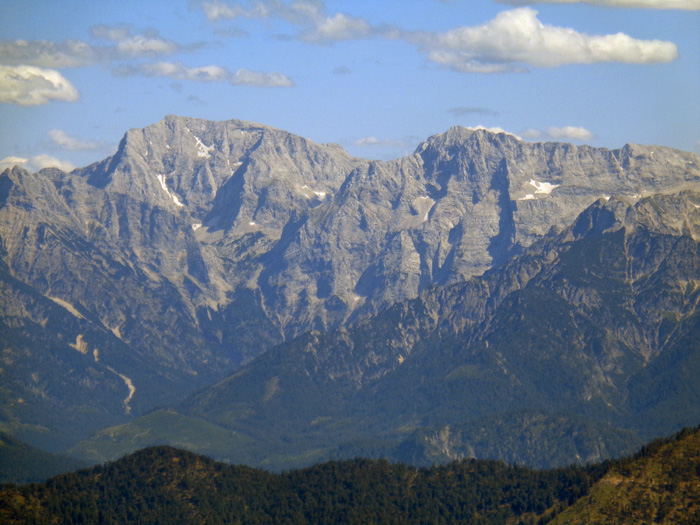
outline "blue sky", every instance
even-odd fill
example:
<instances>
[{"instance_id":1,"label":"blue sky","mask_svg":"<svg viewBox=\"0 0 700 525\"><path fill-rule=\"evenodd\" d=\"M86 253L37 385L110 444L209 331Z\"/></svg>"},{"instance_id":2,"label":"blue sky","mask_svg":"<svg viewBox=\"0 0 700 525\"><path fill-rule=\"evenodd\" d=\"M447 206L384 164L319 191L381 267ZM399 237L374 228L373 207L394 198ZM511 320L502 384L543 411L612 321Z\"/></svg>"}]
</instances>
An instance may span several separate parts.
<instances>
[{"instance_id":1,"label":"blue sky","mask_svg":"<svg viewBox=\"0 0 700 525\"><path fill-rule=\"evenodd\" d=\"M700 0L385 0L292 0L167 0L4 0L0 5L0 165L23 164L29 169L83 166L112 154L126 129L148 126L171 114L218 120L242 119L274 126L320 142L337 142L359 157L389 159L411 153L419 142L452 126L499 128L528 140L554 140L616 148L627 142L664 145L700 153Z\"/></svg>"}]
</instances>

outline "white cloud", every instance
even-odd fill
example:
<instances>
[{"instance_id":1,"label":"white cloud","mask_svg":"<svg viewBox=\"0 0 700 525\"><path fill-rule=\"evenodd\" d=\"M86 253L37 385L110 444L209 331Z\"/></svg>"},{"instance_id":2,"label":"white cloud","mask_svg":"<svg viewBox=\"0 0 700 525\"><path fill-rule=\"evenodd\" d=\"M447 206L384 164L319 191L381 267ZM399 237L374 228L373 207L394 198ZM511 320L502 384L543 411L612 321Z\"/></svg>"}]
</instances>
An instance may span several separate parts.
<instances>
[{"instance_id":1,"label":"white cloud","mask_svg":"<svg viewBox=\"0 0 700 525\"><path fill-rule=\"evenodd\" d=\"M38 171L45 168L57 168L65 172L69 172L75 169L75 165L70 162L59 159L46 154L35 155L30 159L14 156L10 156L0 160L0 171L19 165L26 169L33 171Z\"/></svg>"},{"instance_id":2,"label":"white cloud","mask_svg":"<svg viewBox=\"0 0 700 525\"><path fill-rule=\"evenodd\" d=\"M150 56L152 57L171 54L178 50L179 46L172 41L156 37L149 37L141 35L130 36L118 42L116 48L119 55L133 57Z\"/></svg>"},{"instance_id":3,"label":"white cloud","mask_svg":"<svg viewBox=\"0 0 700 525\"><path fill-rule=\"evenodd\" d=\"M70 136L64 131L59 129L54 129L47 132L53 141L53 142L65 149L74 151L79 150L92 150L99 149L102 145L102 143L86 141Z\"/></svg>"},{"instance_id":4,"label":"white cloud","mask_svg":"<svg viewBox=\"0 0 700 525\"><path fill-rule=\"evenodd\" d=\"M65 172L69 172L75 169L75 165L67 161L64 161L45 154L33 156L30 163L38 170L46 168L57 168Z\"/></svg>"},{"instance_id":5,"label":"white cloud","mask_svg":"<svg viewBox=\"0 0 700 525\"><path fill-rule=\"evenodd\" d=\"M367 38L373 34L373 29L371 25L363 19L351 16L341 13L337 13L331 17L324 17L316 20L313 28L303 32L301 36L303 40L314 42L321 41L338 41Z\"/></svg>"},{"instance_id":6,"label":"white cloud","mask_svg":"<svg viewBox=\"0 0 700 525\"><path fill-rule=\"evenodd\" d=\"M368 136L355 140L353 144L359 147L406 147L409 145L407 142L391 139L380 139L376 137L372 136Z\"/></svg>"},{"instance_id":7,"label":"white cloud","mask_svg":"<svg viewBox=\"0 0 700 525\"><path fill-rule=\"evenodd\" d=\"M234 19L243 16L248 18L248 12L240 4L230 4L220 1L212 1L202 3L202 8L208 20L213 21L224 19Z\"/></svg>"},{"instance_id":8,"label":"white cloud","mask_svg":"<svg viewBox=\"0 0 700 525\"><path fill-rule=\"evenodd\" d=\"M25 158L14 156L10 156L0 160L0 172L1 172L8 168L19 165L20 166L27 164L29 160Z\"/></svg>"},{"instance_id":9,"label":"white cloud","mask_svg":"<svg viewBox=\"0 0 700 525\"><path fill-rule=\"evenodd\" d=\"M338 12L327 16L323 3L318 0L297 0L288 4L277 0L259 0L251 4L246 5L237 1L226 2L219 0L214 0L201 4L205 14L210 21L215 21L223 19L235 19L241 17L252 19L264 19L275 18L280 19L303 28L298 35L300 39L308 42L323 43L367 38L377 34L388 34L393 29L386 27L375 27L365 20L361 18Z\"/></svg>"},{"instance_id":10,"label":"white cloud","mask_svg":"<svg viewBox=\"0 0 700 525\"><path fill-rule=\"evenodd\" d=\"M513 136L519 140L522 138L517 135L507 131L502 128L498 127L488 127L481 125L469 127L465 128L474 131L483 130L488 131L492 133L501 133Z\"/></svg>"},{"instance_id":11,"label":"white cloud","mask_svg":"<svg viewBox=\"0 0 700 525\"><path fill-rule=\"evenodd\" d=\"M109 41L110 45L98 46L92 45L84 41L68 39L61 43L42 40L27 41L23 40L0 40L0 55L3 65L24 65L51 68L85 67L101 62L108 63L113 60L141 57L154 57L171 54L181 49L178 44L155 35L132 35L128 29L120 26L116 27L102 25L93 27L91 31L94 37Z\"/></svg>"},{"instance_id":12,"label":"white cloud","mask_svg":"<svg viewBox=\"0 0 700 525\"><path fill-rule=\"evenodd\" d=\"M294 85L293 81L283 74L276 72L268 73L253 71L245 69L239 69L231 78L229 81L232 85L244 85L262 87L290 87Z\"/></svg>"},{"instance_id":13,"label":"white cloud","mask_svg":"<svg viewBox=\"0 0 700 525\"><path fill-rule=\"evenodd\" d=\"M550 127L548 130L548 135L554 139L564 139L580 141L588 141L594 138L593 133L583 127L567 126L565 127Z\"/></svg>"},{"instance_id":14,"label":"white cloud","mask_svg":"<svg viewBox=\"0 0 700 525\"><path fill-rule=\"evenodd\" d=\"M141 64L137 66L123 69L121 72L133 74L134 73L140 73L147 76L164 77L180 80L186 80L202 82L212 82L225 80L230 76L230 72L224 68L214 65L199 67L186 67L181 63L161 62L151 63Z\"/></svg>"},{"instance_id":15,"label":"white cloud","mask_svg":"<svg viewBox=\"0 0 700 525\"><path fill-rule=\"evenodd\" d=\"M42 40L29 41L23 40L8 40L0 41L0 56L4 65L27 65L52 68L80 67L92 64L97 60L98 54L88 43L82 41L68 39L62 43L58 43Z\"/></svg>"},{"instance_id":16,"label":"white cloud","mask_svg":"<svg viewBox=\"0 0 700 525\"><path fill-rule=\"evenodd\" d=\"M275 72L269 73L252 71L245 69L240 69L234 73L220 66L186 67L182 63L164 62L140 64L136 66L125 66L114 71L118 74L127 75L143 74L147 76L162 77L180 80L203 82L228 82L233 85L245 85L263 87L288 87L294 85L291 79L280 73Z\"/></svg>"},{"instance_id":17,"label":"white cloud","mask_svg":"<svg viewBox=\"0 0 700 525\"><path fill-rule=\"evenodd\" d=\"M0 102L29 106L45 104L52 100L57 100L71 102L76 101L79 97L79 93L73 85L56 70L46 69L30 66L0 66Z\"/></svg>"},{"instance_id":18,"label":"white cloud","mask_svg":"<svg viewBox=\"0 0 700 525\"><path fill-rule=\"evenodd\" d=\"M527 65L542 67L555 67L567 64L580 63L616 62L641 64L669 62L679 57L676 44L657 40L637 40L623 33L599 36L580 33L572 29L545 25L538 20L536 11L530 8L519 8L499 13L494 19L480 26L460 27L441 34L429 33L419 33L407 34L407 38L421 47L431 61L461 72L496 73L511 71L525 71Z\"/></svg>"},{"instance_id":19,"label":"white cloud","mask_svg":"<svg viewBox=\"0 0 700 525\"><path fill-rule=\"evenodd\" d=\"M547 138L555 140L571 140L583 142L590 141L595 137L593 133L585 128L577 126L565 126L563 127L549 127L546 132L536 129L528 128L521 133L522 137L527 140L542 140L543 138Z\"/></svg>"},{"instance_id":20,"label":"white cloud","mask_svg":"<svg viewBox=\"0 0 700 525\"><path fill-rule=\"evenodd\" d=\"M209 21L214 21L222 19L233 19L241 17L255 19L280 18L297 25L302 25L321 16L324 8L322 3L318 0L297 0L289 4L276 0L257 0L246 8L241 2L235 1L226 2L221 0L206 1L201 5Z\"/></svg>"},{"instance_id":21,"label":"white cloud","mask_svg":"<svg viewBox=\"0 0 700 525\"><path fill-rule=\"evenodd\" d=\"M539 130L531 128L526 128L521 134L522 137L527 140L539 140L542 136L543 133Z\"/></svg>"},{"instance_id":22,"label":"white cloud","mask_svg":"<svg viewBox=\"0 0 700 525\"><path fill-rule=\"evenodd\" d=\"M495 0L499 3L519 6L543 3L552 3L567 4L582 3L597 6L628 8L670 9L689 10L700 10L700 0Z\"/></svg>"}]
</instances>

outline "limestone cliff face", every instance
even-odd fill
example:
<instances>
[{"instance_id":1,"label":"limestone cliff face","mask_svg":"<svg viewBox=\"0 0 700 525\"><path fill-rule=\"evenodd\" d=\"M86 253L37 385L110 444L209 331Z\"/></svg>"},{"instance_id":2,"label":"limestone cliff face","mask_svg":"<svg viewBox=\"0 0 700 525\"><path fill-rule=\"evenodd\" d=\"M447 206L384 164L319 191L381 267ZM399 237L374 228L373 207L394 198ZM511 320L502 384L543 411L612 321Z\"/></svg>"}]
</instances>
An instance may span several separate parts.
<instances>
[{"instance_id":1,"label":"limestone cliff face","mask_svg":"<svg viewBox=\"0 0 700 525\"><path fill-rule=\"evenodd\" d=\"M591 202L612 196L636 201L649 194L672 191L697 182L700 170L697 156L659 147L628 146L615 151L553 143L529 145L509 135L455 128L422 142L413 156L390 162L371 162L351 158L338 146L323 146L265 126L236 121L218 123L169 116L158 124L127 133L114 157L77 173L93 185L163 209L189 224L202 256L198 280L208 283L210 303L225 306L240 287L255 291L260 307L282 337L294 336L311 328L328 329L416 295L432 284L458 282L498 265L546 233L565 229Z\"/></svg>"},{"instance_id":2,"label":"limestone cliff face","mask_svg":"<svg viewBox=\"0 0 700 525\"><path fill-rule=\"evenodd\" d=\"M424 141L413 156L390 162L372 162L350 157L337 145L319 145L280 130L241 121L215 122L170 116L153 126L127 132L114 157L67 175L52 169L35 175L16 170L5 174L5 197L0 215L6 259L14 277L70 303L83 303L105 327L133 341L144 336L142 324L157 321L135 312L134 300L143 295L126 287L108 292L117 264L142 287L152 288L143 301L160 300L155 287L173 293L173 315L184 317L194 330L208 332L224 346L226 329L234 333L241 308L267 323L272 340L280 340L313 329L329 329L376 312L436 284L458 282L500 265L547 232L564 230L593 201L614 197L634 202L650 194L672 192L698 183L700 172L698 156L660 147L627 146L615 151L553 143L535 144L521 142L511 135L455 128ZM248 358L263 349L231 348L226 359ZM102 254L90 260L83 257L86 249ZM87 289L101 289L92 301Z\"/></svg>"},{"instance_id":3,"label":"limestone cliff face","mask_svg":"<svg viewBox=\"0 0 700 525\"><path fill-rule=\"evenodd\" d=\"M555 143L527 144L510 135L455 128L425 140L413 155L387 163L353 158L337 145L321 145L277 129L241 121L214 122L171 116L152 126L127 132L113 157L67 174L54 169L32 174L17 168L0 174L0 234L5 275L88 322L100 333L164 370L174 384L195 388L267 350L274 344L311 330L327 330L354 323L433 286L459 282L504 264L546 234L565 231L582 211L598 200L613 198L630 205L650 195L668 194L699 187L700 159L695 155L660 147L627 146L616 151ZM659 222L650 203L649 224L681 231L693 228L683 213ZM79 333L65 333L66 340L75 341Z\"/></svg>"},{"instance_id":4,"label":"limestone cliff face","mask_svg":"<svg viewBox=\"0 0 700 525\"><path fill-rule=\"evenodd\" d=\"M179 408L190 414L252 436L259 457L303 457L307 452L325 450L357 455L374 452L372 446L384 441L383 454L408 462L448 461L468 457L492 457L541 467L604 459L621 453L630 445L693 423L699 418L697 375L700 371L700 191L685 191L642 198L633 205L614 198L594 202L563 232L546 236L503 265L465 282L425 290L417 299L401 302L351 326L326 333L312 332L274 348L218 384L191 397ZM289 437L288 445L267 438L279 432Z\"/></svg>"}]
</instances>

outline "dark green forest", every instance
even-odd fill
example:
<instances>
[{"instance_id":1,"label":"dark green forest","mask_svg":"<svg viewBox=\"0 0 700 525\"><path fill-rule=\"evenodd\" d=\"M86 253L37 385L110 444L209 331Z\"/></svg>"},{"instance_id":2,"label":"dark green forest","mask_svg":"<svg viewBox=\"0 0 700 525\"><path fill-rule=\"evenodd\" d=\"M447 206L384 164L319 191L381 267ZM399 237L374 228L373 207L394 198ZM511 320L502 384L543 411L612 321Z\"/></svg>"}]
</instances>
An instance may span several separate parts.
<instances>
[{"instance_id":1,"label":"dark green forest","mask_svg":"<svg viewBox=\"0 0 700 525\"><path fill-rule=\"evenodd\" d=\"M649 444L632 457L586 466L576 466L540 471L489 460L465 460L441 466L420 468L378 460L359 459L327 462L309 468L276 474L254 468L224 464L196 454L168 447L151 447L104 465L54 477L46 482L21 486L5 485L0 492L0 523L247 523L546 523L595 494L600 480L612 476L626 478L625 486L633 487L641 471L655 473L652 480L665 476L664 484L656 492L687 485L700 487L700 427ZM667 498L665 515L677 515L690 507L687 501L676 502ZM684 466L677 474L663 470L670 457L680 458ZM683 492L689 499L697 496L697 490ZM647 504L636 504L628 508L648 508Z\"/></svg>"}]
</instances>

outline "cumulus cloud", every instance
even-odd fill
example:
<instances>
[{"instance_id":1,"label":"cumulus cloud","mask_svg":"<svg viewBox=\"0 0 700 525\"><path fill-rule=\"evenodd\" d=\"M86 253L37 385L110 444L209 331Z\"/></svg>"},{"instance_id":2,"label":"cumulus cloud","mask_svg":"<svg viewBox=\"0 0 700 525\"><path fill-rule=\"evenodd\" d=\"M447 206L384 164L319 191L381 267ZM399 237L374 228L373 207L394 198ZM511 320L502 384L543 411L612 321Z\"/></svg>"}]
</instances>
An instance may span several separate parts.
<instances>
[{"instance_id":1,"label":"cumulus cloud","mask_svg":"<svg viewBox=\"0 0 700 525\"><path fill-rule=\"evenodd\" d=\"M306 23L310 20L317 19L323 14L323 4L316 0L298 0L289 4L276 0L259 0L252 3L248 2L246 6L240 1L206 0L202 5L205 14L210 21L225 19L233 19L241 17L255 19L280 18L294 24L301 25Z\"/></svg>"},{"instance_id":2,"label":"cumulus cloud","mask_svg":"<svg viewBox=\"0 0 700 525\"><path fill-rule=\"evenodd\" d=\"M225 68L213 65L201 67L188 67L178 62L157 62L121 67L114 71L118 74L127 76L139 74L149 76L201 82L216 82L225 81L233 85L245 85L263 87L288 87L294 85L291 79L280 73L276 72L269 73L252 71L246 69L242 69L232 72Z\"/></svg>"},{"instance_id":3,"label":"cumulus cloud","mask_svg":"<svg viewBox=\"0 0 700 525\"><path fill-rule=\"evenodd\" d=\"M10 156L0 160L0 171L4 171L6 168L10 168L14 166L21 166L26 169L36 171L46 168L57 168L65 172L69 172L75 169L75 165L70 162L62 160L46 154L42 154L31 157L31 159L15 156Z\"/></svg>"},{"instance_id":4,"label":"cumulus cloud","mask_svg":"<svg viewBox=\"0 0 700 525\"><path fill-rule=\"evenodd\" d=\"M550 127L547 132L550 137L554 139L564 139L580 141L589 141L594 137L593 133L583 127L569 126L564 127Z\"/></svg>"},{"instance_id":5,"label":"cumulus cloud","mask_svg":"<svg viewBox=\"0 0 700 525\"><path fill-rule=\"evenodd\" d=\"M323 43L367 38L380 34L387 35L396 30L385 26L375 27L362 18L356 17L340 12L330 15L326 13L323 3L317 0L297 0L289 4L274 0L259 0L253 3L244 3L237 1L212 0L203 3L202 8L208 20L213 21L225 19L231 20L242 17L252 19L265 19L276 18L301 27L298 38L308 42Z\"/></svg>"},{"instance_id":6,"label":"cumulus cloud","mask_svg":"<svg viewBox=\"0 0 700 525\"><path fill-rule=\"evenodd\" d=\"M181 46L170 40L161 37L156 33L152 31L144 34L133 34L128 27L121 25L116 26L102 25L91 27L91 33L93 37L105 40L115 45L108 48L109 53L115 58L146 57L155 57L173 54L181 49Z\"/></svg>"},{"instance_id":7,"label":"cumulus cloud","mask_svg":"<svg viewBox=\"0 0 700 525\"><path fill-rule=\"evenodd\" d=\"M46 168L57 168L65 172L69 172L75 169L75 165L70 162L61 160L52 156L45 154L33 156L30 164L38 170Z\"/></svg>"},{"instance_id":8,"label":"cumulus cloud","mask_svg":"<svg viewBox=\"0 0 700 525\"><path fill-rule=\"evenodd\" d=\"M141 35L137 35L128 37L118 42L116 48L117 52L123 56L137 57L144 56L159 56L171 54L178 50L179 46L170 40L154 37L149 37Z\"/></svg>"},{"instance_id":9,"label":"cumulus cloud","mask_svg":"<svg viewBox=\"0 0 700 525\"><path fill-rule=\"evenodd\" d=\"M338 41L367 38L372 35L373 29L371 25L363 19L351 16L341 13L337 13L330 17L322 17L316 20L312 28L303 32L301 38L306 41L319 42Z\"/></svg>"},{"instance_id":10,"label":"cumulus cloud","mask_svg":"<svg viewBox=\"0 0 700 525\"><path fill-rule=\"evenodd\" d=\"M79 93L73 85L57 71L52 69L47 69L31 66L6 66L0 65L0 102L17 104L23 106L31 106L45 104L52 100L57 100L71 102L76 101L79 97Z\"/></svg>"},{"instance_id":11,"label":"cumulus cloud","mask_svg":"<svg viewBox=\"0 0 700 525\"><path fill-rule=\"evenodd\" d=\"M58 43L42 40L29 41L23 40L8 40L0 41L0 56L4 65L28 65L40 67L56 68L79 67L93 64L98 58L98 53L90 45L83 41L68 39L62 43Z\"/></svg>"},{"instance_id":12,"label":"cumulus cloud","mask_svg":"<svg viewBox=\"0 0 700 525\"><path fill-rule=\"evenodd\" d=\"M208 20L213 21L224 19L234 19L240 17L244 17L253 18L252 11L244 9L240 4L232 4L219 1L212 1L202 3L202 8ZM264 16L264 13L259 13L260 18Z\"/></svg>"},{"instance_id":13,"label":"cumulus cloud","mask_svg":"<svg viewBox=\"0 0 700 525\"><path fill-rule=\"evenodd\" d=\"M133 75L140 74L148 76L163 77L179 80L185 80L203 82L213 82L226 80L230 76L230 72L224 68L214 65L199 67L187 67L179 62L157 62L155 63L146 63L133 66L127 66L116 70L117 73L124 75Z\"/></svg>"},{"instance_id":14,"label":"cumulus cloud","mask_svg":"<svg viewBox=\"0 0 700 525\"><path fill-rule=\"evenodd\" d=\"M576 32L572 29L545 25L538 20L536 11L530 8L519 8L499 13L494 19L482 25L456 28L444 33L413 33L407 37L427 53L429 60L460 72L499 73L511 71L525 71L528 65L540 67L553 67L577 63L584 64L604 62L636 63L640 64L669 62L679 57L676 44L657 40L637 40L623 33L598 36Z\"/></svg>"},{"instance_id":15,"label":"cumulus cloud","mask_svg":"<svg viewBox=\"0 0 700 525\"><path fill-rule=\"evenodd\" d=\"M14 156L10 156L0 160L0 172L4 171L5 169L13 167L18 165L21 166L26 165L29 161L28 159L20 157Z\"/></svg>"},{"instance_id":16,"label":"cumulus cloud","mask_svg":"<svg viewBox=\"0 0 700 525\"><path fill-rule=\"evenodd\" d=\"M495 0L499 3L520 6L534 4L549 3L570 4L581 3L598 6L629 8L669 9L690 10L700 10L700 0Z\"/></svg>"},{"instance_id":17,"label":"cumulus cloud","mask_svg":"<svg viewBox=\"0 0 700 525\"><path fill-rule=\"evenodd\" d=\"M54 42L43 40L8 40L0 41L0 56L4 65L25 65L50 68L66 68L90 66L101 62L108 63L113 60L143 57L156 57L172 54L183 48L177 44L157 35L133 34L125 27L102 26L94 26L91 30L93 37L109 41L108 45L93 45L81 40L68 39L63 42Z\"/></svg>"},{"instance_id":18,"label":"cumulus cloud","mask_svg":"<svg viewBox=\"0 0 700 525\"><path fill-rule=\"evenodd\" d=\"M73 151L82 150L92 150L99 149L104 144L96 142L85 141L68 135L65 131L58 129L54 129L47 132L53 141L55 143L64 149Z\"/></svg>"}]
</instances>

